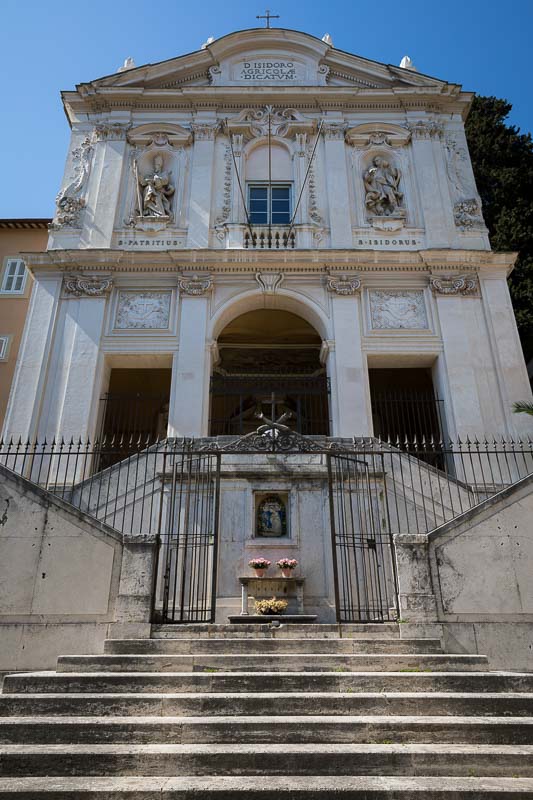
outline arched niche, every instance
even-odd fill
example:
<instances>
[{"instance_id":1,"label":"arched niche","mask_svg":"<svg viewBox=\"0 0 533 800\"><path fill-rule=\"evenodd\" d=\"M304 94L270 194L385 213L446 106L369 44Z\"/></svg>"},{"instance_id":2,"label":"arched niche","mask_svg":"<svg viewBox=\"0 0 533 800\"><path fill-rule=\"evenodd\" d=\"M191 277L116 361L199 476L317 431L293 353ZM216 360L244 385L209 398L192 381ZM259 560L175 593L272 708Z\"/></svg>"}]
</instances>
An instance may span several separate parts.
<instances>
[{"instance_id":1,"label":"arched niche","mask_svg":"<svg viewBox=\"0 0 533 800\"><path fill-rule=\"evenodd\" d=\"M262 139L256 142L250 143L245 152L245 173L247 181L267 181L269 177L269 145L267 140ZM292 156L286 143L282 139L272 138L270 147L271 157L271 180L278 182L293 182L293 175Z\"/></svg>"},{"instance_id":2,"label":"arched niche","mask_svg":"<svg viewBox=\"0 0 533 800\"><path fill-rule=\"evenodd\" d=\"M302 317L285 310L264 307L247 311L236 316L223 327L217 338L218 360L214 366L211 380L210 435L243 435L256 429L263 419L274 419L305 435L329 435L329 386L325 368L321 360L322 338L315 328Z\"/></svg>"},{"instance_id":3,"label":"arched niche","mask_svg":"<svg viewBox=\"0 0 533 800\"><path fill-rule=\"evenodd\" d=\"M284 310L301 317L315 329L323 341L330 339L329 322L323 311L314 303L300 297L295 297L290 293L277 289L276 294L266 298L264 294L257 291L248 292L242 294L218 308L211 322L210 339L216 340L224 328L234 319L244 313L258 309L270 308Z\"/></svg>"}]
</instances>

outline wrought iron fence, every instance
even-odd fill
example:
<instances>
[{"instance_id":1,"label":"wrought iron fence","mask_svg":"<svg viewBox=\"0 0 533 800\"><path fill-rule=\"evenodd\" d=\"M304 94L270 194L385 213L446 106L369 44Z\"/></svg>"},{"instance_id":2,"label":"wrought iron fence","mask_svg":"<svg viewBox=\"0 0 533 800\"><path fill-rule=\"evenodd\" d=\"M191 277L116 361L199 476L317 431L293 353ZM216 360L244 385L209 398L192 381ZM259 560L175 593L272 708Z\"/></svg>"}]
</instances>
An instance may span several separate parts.
<instances>
[{"instance_id":1,"label":"wrought iron fence","mask_svg":"<svg viewBox=\"0 0 533 800\"><path fill-rule=\"evenodd\" d=\"M533 472L533 442L529 440L506 441L412 442L403 441L387 442L371 438L337 439L322 437L307 437L313 444L313 451L327 476L325 457L328 453L349 453L361 462L361 467L372 479L375 494L380 496L382 524L392 533L425 533L452 519ZM223 453L221 480L223 486L225 466L234 470L225 457L224 446L233 440L232 436L202 439L165 439L155 443L141 440L89 442L62 441L45 442L0 442L0 464L32 481L77 508L88 513L124 534L161 534L164 529L163 503L172 471L185 452ZM286 450L278 455L291 457L291 450ZM297 475L298 463L290 473ZM441 467L434 466L431 462L439 460ZM113 462L108 466L102 468L102 463Z\"/></svg>"}]
</instances>

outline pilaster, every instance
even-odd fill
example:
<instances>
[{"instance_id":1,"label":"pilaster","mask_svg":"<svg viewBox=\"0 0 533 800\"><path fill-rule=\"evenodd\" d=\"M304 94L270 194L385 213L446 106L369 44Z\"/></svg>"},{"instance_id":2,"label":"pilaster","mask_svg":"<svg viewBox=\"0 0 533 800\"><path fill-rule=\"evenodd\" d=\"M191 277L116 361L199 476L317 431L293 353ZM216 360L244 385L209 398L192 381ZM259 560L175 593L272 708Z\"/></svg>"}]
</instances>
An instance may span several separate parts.
<instances>
[{"instance_id":1,"label":"pilaster","mask_svg":"<svg viewBox=\"0 0 533 800\"><path fill-rule=\"evenodd\" d=\"M209 238L215 150L215 139L218 128L218 124L211 122L196 122L191 126L194 133L194 143L192 165L191 194L190 198L187 246L191 248L204 248L209 246Z\"/></svg>"},{"instance_id":2,"label":"pilaster","mask_svg":"<svg viewBox=\"0 0 533 800\"><path fill-rule=\"evenodd\" d=\"M332 360L331 379L331 398L333 409L333 428L332 435L343 437L358 435L371 435L372 429L369 395L368 374L361 341L361 302L360 293L361 281L355 276L330 276L327 284L330 297L333 324L334 348L328 357Z\"/></svg>"},{"instance_id":3,"label":"pilaster","mask_svg":"<svg viewBox=\"0 0 533 800\"><path fill-rule=\"evenodd\" d=\"M94 164L90 181L86 208L83 217L83 227L80 239L84 247L99 248L110 248L120 196L126 149L126 127L119 125L112 126L97 126L95 130L95 153Z\"/></svg>"},{"instance_id":4,"label":"pilaster","mask_svg":"<svg viewBox=\"0 0 533 800\"><path fill-rule=\"evenodd\" d=\"M329 122L324 124L322 130L325 141L325 167L331 237L331 246L335 248L351 248L353 244L347 168L344 135L345 127L342 122Z\"/></svg>"},{"instance_id":5,"label":"pilaster","mask_svg":"<svg viewBox=\"0 0 533 800\"><path fill-rule=\"evenodd\" d=\"M3 438L16 440L20 437L24 441L35 439L43 394L47 376L49 359L53 341L62 281L62 276L57 274L40 275L35 272L35 279L9 401L5 417Z\"/></svg>"},{"instance_id":6,"label":"pilaster","mask_svg":"<svg viewBox=\"0 0 533 800\"><path fill-rule=\"evenodd\" d=\"M202 278L181 278L179 285L181 296L178 350L173 359L168 435L176 437L205 435L210 365L210 349L206 342L206 337L211 281L210 277Z\"/></svg>"},{"instance_id":7,"label":"pilaster","mask_svg":"<svg viewBox=\"0 0 533 800\"><path fill-rule=\"evenodd\" d=\"M447 187L448 183L442 153L442 145L440 139L442 132L440 125L430 121L416 121L408 124L412 139L412 147L414 167L422 208L427 248L448 247L450 238L450 225L453 229L453 210Z\"/></svg>"}]
</instances>

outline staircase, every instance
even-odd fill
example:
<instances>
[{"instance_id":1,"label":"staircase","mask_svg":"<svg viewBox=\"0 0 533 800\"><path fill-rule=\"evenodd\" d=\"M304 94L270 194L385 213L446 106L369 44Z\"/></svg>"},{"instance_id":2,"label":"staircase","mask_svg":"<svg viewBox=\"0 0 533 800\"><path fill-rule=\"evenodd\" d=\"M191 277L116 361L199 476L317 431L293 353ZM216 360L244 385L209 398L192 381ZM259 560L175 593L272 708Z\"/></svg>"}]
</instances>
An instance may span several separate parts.
<instances>
[{"instance_id":1,"label":"staircase","mask_svg":"<svg viewBox=\"0 0 533 800\"><path fill-rule=\"evenodd\" d=\"M315 625L303 626L201 625L159 627L148 640L107 640L103 656L60 656L56 671L7 675L0 698L0 800L156 800L240 800L376 798L533 798L533 674L489 671L485 656L444 654L437 639L401 639L397 624L376 625Z\"/></svg>"}]
</instances>

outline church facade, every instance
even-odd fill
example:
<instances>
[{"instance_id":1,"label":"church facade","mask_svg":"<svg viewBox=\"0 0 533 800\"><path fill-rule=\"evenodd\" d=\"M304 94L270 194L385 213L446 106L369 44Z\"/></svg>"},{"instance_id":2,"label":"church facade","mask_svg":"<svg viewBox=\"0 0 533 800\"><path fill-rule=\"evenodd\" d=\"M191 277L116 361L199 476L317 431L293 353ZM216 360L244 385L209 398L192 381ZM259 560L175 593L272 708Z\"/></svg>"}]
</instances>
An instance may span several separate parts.
<instances>
[{"instance_id":1,"label":"church facade","mask_svg":"<svg viewBox=\"0 0 533 800\"><path fill-rule=\"evenodd\" d=\"M288 596L290 613L324 622L381 622L400 618L434 624L438 618L426 536L531 473L531 445L513 445L528 433L528 416L513 414L513 403L532 396L507 286L515 255L491 251L463 128L472 96L457 85L420 74L406 61L399 67L372 62L301 32L266 28L231 33L193 53L153 65L126 68L62 94L72 135L46 251L23 254L35 283L4 423L3 464L123 537L120 588L111 621L116 635L150 635L151 623L206 622L249 616L252 597ZM257 560L299 562L298 572L258 583L249 570ZM102 607L112 607L106 588Z\"/></svg>"},{"instance_id":2,"label":"church facade","mask_svg":"<svg viewBox=\"0 0 533 800\"><path fill-rule=\"evenodd\" d=\"M308 34L280 29L255 29L229 34L190 54L156 64L127 69L62 93L72 135L46 253L25 255L36 282L4 427L4 439L95 438L120 434L201 437L249 432L258 413L291 416L293 428L310 435L444 438L520 435L525 419L512 413L512 403L531 396L506 282L515 256L491 252L466 144L464 123L472 96L458 86L420 74L411 68L387 66L346 53Z\"/></svg>"}]
</instances>

